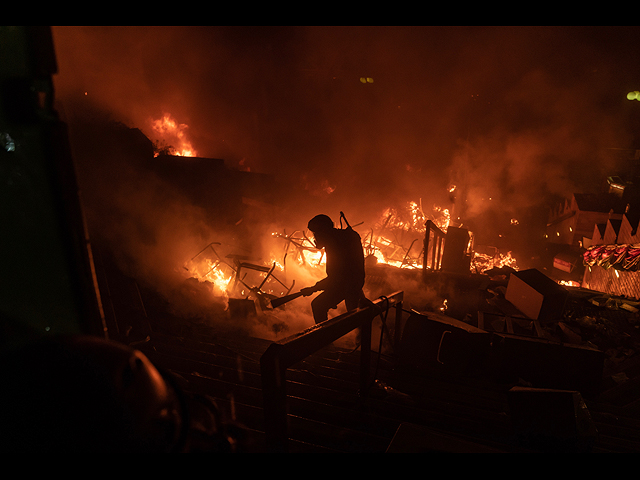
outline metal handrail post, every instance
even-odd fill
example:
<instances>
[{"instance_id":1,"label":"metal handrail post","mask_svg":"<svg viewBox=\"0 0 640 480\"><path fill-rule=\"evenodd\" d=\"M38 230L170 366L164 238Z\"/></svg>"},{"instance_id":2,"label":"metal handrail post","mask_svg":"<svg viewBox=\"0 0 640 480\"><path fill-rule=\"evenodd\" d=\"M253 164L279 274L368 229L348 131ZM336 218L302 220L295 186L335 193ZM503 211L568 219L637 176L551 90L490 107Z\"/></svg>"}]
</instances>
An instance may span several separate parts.
<instances>
[{"instance_id":1,"label":"metal handrail post","mask_svg":"<svg viewBox=\"0 0 640 480\"><path fill-rule=\"evenodd\" d=\"M268 450L274 453L288 453L288 407L286 391L286 366L281 362L280 357L281 346L275 343L270 345L260 359L263 402L265 441Z\"/></svg>"},{"instance_id":2,"label":"metal handrail post","mask_svg":"<svg viewBox=\"0 0 640 480\"><path fill-rule=\"evenodd\" d=\"M404 327L403 315L403 302L398 302L395 306L394 332L394 349L397 353L400 348L400 344L402 336L402 332Z\"/></svg>"},{"instance_id":3,"label":"metal handrail post","mask_svg":"<svg viewBox=\"0 0 640 480\"><path fill-rule=\"evenodd\" d=\"M429 259L431 260L431 270L434 271L440 270L441 266L441 259L443 252L443 245L445 238L445 234L435 223L430 220L428 220L425 225L426 229L423 244L423 271L427 270L429 266ZM430 240L431 232L433 232L433 245ZM431 254L429 258L429 248L431 248Z\"/></svg>"},{"instance_id":4,"label":"metal handrail post","mask_svg":"<svg viewBox=\"0 0 640 480\"><path fill-rule=\"evenodd\" d=\"M371 339L372 321L380 312L380 306L389 308L393 306L400 307L395 313L400 316L403 297L403 292L396 292L384 300L376 300L372 305L342 315L313 326L288 338L272 343L263 354L260 360L263 402L264 425L267 450L275 453L288 451L288 409L286 389L286 369L357 328L361 328L360 389L360 394L365 396L369 386L371 371Z\"/></svg>"},{"instance_id":5,"label":"metal handrail post","mask_svg":"<svg viewBox=\"0 0 640 480\"><path fill-rule=\"evenodd\" d=\"M360 347L361 351L360 356L360 379L359 396L365 396L369 386L369 381L371 369L371 347L372 325L373 320L376 314L372 312L370 317L363 319L360 329Z\"/></svg>"}]
</instances>

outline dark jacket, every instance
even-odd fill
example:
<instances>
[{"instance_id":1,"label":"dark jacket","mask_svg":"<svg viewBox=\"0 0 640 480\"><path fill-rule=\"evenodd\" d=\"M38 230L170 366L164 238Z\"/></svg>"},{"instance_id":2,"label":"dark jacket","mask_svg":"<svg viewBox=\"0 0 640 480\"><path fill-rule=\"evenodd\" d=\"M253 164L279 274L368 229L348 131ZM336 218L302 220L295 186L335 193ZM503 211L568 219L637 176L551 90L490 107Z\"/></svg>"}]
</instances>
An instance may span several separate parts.
<instances>
[{"instance_id":1,"label":"dark jacket","mask_svg":"<svg viewBox=\"0 0 640 480\"><path fill-rule=\"evenodd\" d=\"M323 290L338 288L350 291L358 291L363 288L365 280L364 254L360 235L350 227L343 229L333 229L324 246L326 255L326 271L327 277L316 284L317 287Z\"/></svg>"}]
</instances>

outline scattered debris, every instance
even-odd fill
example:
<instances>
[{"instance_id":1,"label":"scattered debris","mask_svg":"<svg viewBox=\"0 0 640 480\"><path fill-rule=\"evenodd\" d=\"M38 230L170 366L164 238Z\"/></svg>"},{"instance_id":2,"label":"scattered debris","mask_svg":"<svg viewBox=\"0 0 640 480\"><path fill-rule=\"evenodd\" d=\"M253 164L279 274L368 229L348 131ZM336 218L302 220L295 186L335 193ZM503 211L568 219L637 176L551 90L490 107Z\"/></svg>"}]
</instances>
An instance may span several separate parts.
<instances>
[{"instance_id":1,"label":"scattered debris","mask_svg":"<svg viewBox=\"0 0 640 480\"><path fill-rule=\"evenodd\" d=\"M601 391L623 384L638 376L640 361L640 302L623 297L619 297L581 288L566 288L565 299L560 305L556 303L555 314L547 316L543 322L535 316L536 309L530 310L533 314L525 315L508 300L506 283L512 278L522 280L522 272L512 273L498 285L491 285L486 288L486 305L480 308L475 325L488 331L525 337L533 337L561 346L569 346L601 352L603 358ZM519 293L523 295L516 298L515 303L519 306L539 306L546 302L540 288L519 285ZM588 367L584 366L581 373ZM532 357L531 362L536 363Z\"/></svg>"}]
</instances>

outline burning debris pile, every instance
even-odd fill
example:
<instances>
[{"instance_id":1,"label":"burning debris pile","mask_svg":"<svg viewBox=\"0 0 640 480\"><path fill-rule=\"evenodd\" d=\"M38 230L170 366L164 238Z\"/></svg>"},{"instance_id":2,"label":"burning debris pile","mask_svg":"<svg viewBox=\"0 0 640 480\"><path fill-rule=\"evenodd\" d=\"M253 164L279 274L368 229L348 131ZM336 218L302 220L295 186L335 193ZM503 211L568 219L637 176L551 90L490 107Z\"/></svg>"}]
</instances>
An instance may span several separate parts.
<instances>
[{"instance_id":1,"label":"burning debris pile","mask_svg":"<svg viewBox=\"0 0 640 480\"><path fill-rule=\"evenodd\" d=\"M145 246L153 247L154 257L147 263L163 270L178 270L188 304L195 294L209 317L183 316L185 324L204 324L209 327L232 325L262 338L277 339L308 328L313 322L308 301L293 302L274 312L269 301L313 284L325 276L323 251L318 249L304 229L280 229L262 225L258 228L242 228L248 224L254 225L244 197L234 192L234 197L212 196L210 190L194 192L194 186L185 180L184 191L191 195L176 195L176 198L211 203L218 207L226 201L225 208L194 210L211 212L219 220L229 218L234 235L209 225L211 215L198 217L207 228L195 229L181 208L173 217L164 216L163 229L149 231L154 233L153 241L143 242ZM483 325L488 331L503 332L513 331L533 338L597 348L607 353L607 366L616 365L633 356L639 343L634 340L636 312L613 310L610 303L605 306L597 305L584 297L572 304L572 310L563 309L563 318L537 325L529 316L515 314L513 309L499 310L510 300L505 297L508 278L518 271L514 257L495 248L474 245L469 274L480 274L490 280L488 311L495 306L494 316L486 314ZM436 226L445 237L452 226L450 210L437 206L427 209L418 201L381 211L371 223L354 221L352 225L360 234L364 251L371 265L410 276L417 281L424 270L424 244L428 223ZM415 281L412 293L424 295L418 300L408 297L415 306L425 298L430 297L418 309L428 306L438 313L458 318L457 298L429 290L429 285ZM194 172L214 170L235 180L221 162L192 158L185 163L181 158L161 156L154 158L154 169L165 168L169 179L174 165L192 167ZM155 208L156 202L150 200L142 215L134 217L151 223L154 217L147 214ZM158 181L158 196L168 194ZM376 298L376 293L365 291L369 298ZM397 289L410 290L399 282ZM163 259L167 265L159 266L157 261ZM472 314L477 316L478 304ZM223 209L227 217L218 214Z\"/></svg>"},{"instance_id":2,"label":"burning debris pile","mask_svg":"<svg viewBox=\"0 0 640 480\"><path fill-rule=\"evenodd\" d=\"M449 210L434 206L432 215L427 216L422 207L421 201L418 203L411 201L403 209L389 208L382 213L378 221L363 238L363 245L366 257L375 259L375 263L381 263L391 265L400 268L423 268L423 242L426 231L426 220L432 220L441 230L446 231L450 221Z\"/></svg>"},{"instance_id":3,"label":"burning debris pile","mask_svg":"<svg viewBox=\"0 0 640 480\"><path fill-rule=\"evenodd\" d=\"M309 234L304 230L295 230L291 233L272 231L268 238L260 239L264 252L260 257L252 258L240 253L234 246L215 242L209 243L192 257L184 266L184 271L189 279L194 279L206 286L212 296L225 303L228 315L259 317L272 325L275 332L287 330L286 321L275 320L275 314L270 308L270 300L287 295L293 291L313 284L324 277L325 252L316 247ZM365 222L352 225L360 233L368 271L368 279L376 276L370 274L376 267L385 267L394 271L419 272L428 270L431 266L424 266L424 243L428 223L435 226L444 237L451 223L450 210L434 205L428 214L422 206L422 201L416 202L411 201L398 208L388 208L381 212L368 229ZM495 248L486 248L473 254L470 273L480 273L499 270L508 273L517 270L514 258L509 254L503 255ZM370 282L365 288L365 293L377 296L379 286ZM297 313L304 318L308 313L300 301ZM342 218L337 228L344 228ZM395 275L396 280L400 281L401 276ZM276 315L282 316L280 309Z\"/></svg>"},{"instance_id":4,"label":"burning debris pile","mask_svg":"<svg viewBox=\"0 0 640 480\"><path fill-rule=\"evenodd\" d=\"M518 269L516 259L512 256L512 252L502 253L495 247L476 247L472 261L471 269L473 273L487 273L496 270L517 271Z\"/></svg>"},{"instance_id":5,"label":"burning debris pile","mask_svg":"<svg viewBox=\"0 0 640 480\"><path fill-rule=\"evenodd\" d=\"M379 263L401 268L412 269L433 268L424 264L424 242L427 231L427 223L431 222L444 236L452 222L450 209L434 205L430 213L425 213L421 200L418 202L410 201L402 208L388 208L381 214L379 219L369 231L363 237L363 246L367 257L376 259L372 263ZM510 252L502 253L495 247L477 247L470 245L472 253L470 273L482 273L494 268L508 267L513 271L517 270L517 262ZM470 231L470 243L473 244L473 233Z\"/></svg>"},{"instance_id":6,"label":"burning debris pile","mask_svg":"<svg viewBox=\"0 0 640 480\"><path fill-rule=\"evenodd\" d=\"M319 267L322 263L322 252L314 247L304 246L301 242L310 242L307 237L299 238L292 236L274 234L274 237L282 238L285 242L285 248L281 259L275 259L269 264L263 262L253 263L246 256L234 254L223 255L216 250L223 245L218 242L212 242L192 258L184 267L190 276L210 285L213 296L223 296L230 300L234 297L240 297L256 300L262 311L266 311L270 300L290 293L296 284L296 278L292 279L289 284L284 283L292 276L287 274L287 258L300 268L309 268L309 275L314 275L314 270L318 269L316 276L320 275Z\"/></svg>"},{"instance_id":7,"label":"burning debris pile","mask_svg":"<svg viewBox=\"0 0 640 480\"><path fill-rule=\"evenodd\" d=\"M239 321L239 325L252 325L253 332L270 338L308 327L305 322L310 318L310 312L307 304L300 304L278 311L276 316L270 304L271 300L287 295L294 290L316 282L324 276L324 252L318 249L304 232L295 231L291 234L274 232L269 239L263 239L267 247L267 255L261 258L254 258L245 254L238 254L238 246L216 242L209 243L186 263L183 268L187 281L195 281L207 291L211 302L223 303L225 307L224 314L234 321Z\"/></svg>"},{"instance_id":8,"label":"burning debris pile","mask_svg":"<svg viewBox=\"0 0 640 480\"><path fill-rule=\"evenodd\" d=\"M229 167L224 160L193 156L194 151L185 134L187 127L166 115L151 122L156 136L155 143L139 130L105 122L75 126L82 138L93 138L96 129L105 139L97 150L93 144L81 144L82 172L88 188L86 195L93 235L125 257L124 268L147 290L153 289L175 316L184 318L186 323L246 327L252 334L271 338L301 330L312 324L309 302L297 301L278 311L269 308L270 300L314 284L325 276L323 251L317 248L297 220L284 218L277 201L284 193L266 176ZM435 204L428 206L420 199L386 208L363 221L356 220L350 223L360 235L369 268L382 267L399 280L385 284L397 290L405 286L398 281L410 278L413 291L425 297L415 279L434 266L425 263L425 238L430 224L444 236L453 224L451 209ZM515 270L515 260L493 249L478 249L473 254L469 272L476 274L507 264ZM378 297L380 285L371 285L371 291L364 290L369 298ZM105 224L104 217L113 220Z\"/></svg>"}]
</instances>

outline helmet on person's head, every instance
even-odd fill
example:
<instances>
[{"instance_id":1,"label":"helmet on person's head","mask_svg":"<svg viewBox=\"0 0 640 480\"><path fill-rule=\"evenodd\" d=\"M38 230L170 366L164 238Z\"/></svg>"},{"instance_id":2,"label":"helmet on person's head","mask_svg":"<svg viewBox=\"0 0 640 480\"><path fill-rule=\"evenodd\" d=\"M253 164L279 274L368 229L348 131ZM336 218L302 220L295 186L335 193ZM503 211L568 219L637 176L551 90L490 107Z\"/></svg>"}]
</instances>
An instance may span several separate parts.
<instances>
[{"instance_id":1,"label":"helmet on person's head","mask_svg":"<svg viewBox=\"0 0 640 480\"><path fill-rule=\"evenodd\" d=\"M308 223L308 229L313 232L325 231L333 228L334 224L330 217L323 214L319 214L312 218Z\"/></svg>"}]
</instances>

